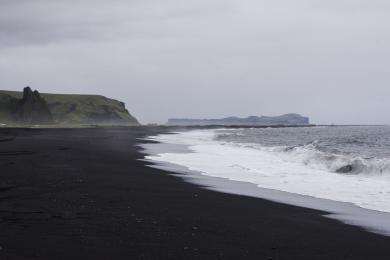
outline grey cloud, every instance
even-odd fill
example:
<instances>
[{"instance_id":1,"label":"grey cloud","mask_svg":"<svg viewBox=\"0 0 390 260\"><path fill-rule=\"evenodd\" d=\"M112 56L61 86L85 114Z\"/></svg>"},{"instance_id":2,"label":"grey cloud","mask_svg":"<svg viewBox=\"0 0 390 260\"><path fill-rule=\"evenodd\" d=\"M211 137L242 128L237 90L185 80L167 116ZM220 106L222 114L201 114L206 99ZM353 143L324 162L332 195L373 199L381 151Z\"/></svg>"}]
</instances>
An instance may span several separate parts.
<instances>
[{"instance_id":1,"label":"grey cloud","mask_svg":"<svg viewBox=\"0 0 390 260\"><path fill-rule=\"evenodd\" d=\"M382 112L390 109L386 98L390 93L388 68L390 64L389 44L390 40L389 22L390 2L382 0L299 0L295 1L283 0L268 1L248 0L207 0L126 1L90 0L82 1L70 0L6 1L0 3L0 88L18 89L28 84L45 91L76 93L99 93L121 99L126 102L130 110L144 122L163 122L169 117L219 117L233 115L241 116L295 112L309 115L317 123L390 123Z\"/></svg>"}]
</instances>

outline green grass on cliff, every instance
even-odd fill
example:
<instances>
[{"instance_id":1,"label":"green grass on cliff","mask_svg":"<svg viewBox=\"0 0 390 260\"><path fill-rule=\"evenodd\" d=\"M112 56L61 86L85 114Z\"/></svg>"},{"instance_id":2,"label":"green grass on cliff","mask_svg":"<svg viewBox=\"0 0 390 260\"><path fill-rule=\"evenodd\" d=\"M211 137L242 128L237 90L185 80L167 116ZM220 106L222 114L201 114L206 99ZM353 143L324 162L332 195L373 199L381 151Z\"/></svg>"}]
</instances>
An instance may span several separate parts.
<instances>
[{"instance_id":1,"label":"green grass on cliff","mask_svg":"<svg viewBox=\"0 0 390 260\"><path fill-rule=\"evenodd\" d=\"M126 125L139 125L138 121L126 110L124 103L98 95L84 95L62 94L53 94L41 93L41 95L47 102L51 111L56 124L79 125L91 125L95 124L106 125L117 124ZM22 99L22 92L0 90L0 123L13 123L11 112L14 108L16 99Z\"/></svg>"}]
</instances>

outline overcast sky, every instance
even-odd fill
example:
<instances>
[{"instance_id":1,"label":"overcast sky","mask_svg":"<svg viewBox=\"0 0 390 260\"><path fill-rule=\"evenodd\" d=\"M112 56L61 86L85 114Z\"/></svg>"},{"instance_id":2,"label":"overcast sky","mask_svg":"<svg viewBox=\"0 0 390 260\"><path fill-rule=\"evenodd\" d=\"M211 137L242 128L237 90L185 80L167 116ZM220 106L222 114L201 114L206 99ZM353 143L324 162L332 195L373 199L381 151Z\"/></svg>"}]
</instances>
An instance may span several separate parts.
<instances>
[{"instance_id":1,"label":"overcast sky","mask_svg":"<svg viewBox=\"0 0 390 260\"><path fill-rule=\"evenodd\" d=\"M124 101L130 112L143 123L157 122L162 123L171 117L216 118L227 116L273 115L294 112L309 116L314 123L345 123L390 124L390 0L140 0L0 0L0 88L18 90L28 85L42 92L101 94Z\"/></svg>"}]
</instances>

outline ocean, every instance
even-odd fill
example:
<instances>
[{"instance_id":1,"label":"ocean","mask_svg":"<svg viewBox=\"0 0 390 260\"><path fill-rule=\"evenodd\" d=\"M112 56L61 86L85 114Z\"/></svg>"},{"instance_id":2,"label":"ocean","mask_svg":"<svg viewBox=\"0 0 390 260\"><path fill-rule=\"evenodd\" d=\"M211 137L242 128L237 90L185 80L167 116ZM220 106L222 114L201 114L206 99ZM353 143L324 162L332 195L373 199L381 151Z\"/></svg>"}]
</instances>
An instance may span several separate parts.
<instances>
[{"instance_id":1,"label":"ocean","mask_svg":"<svg viewBox=\"0 0 390 260\"><path fill-rule=\"evenodd\" d=\"M163 152L153 155L147 156L147 159L179 165L208 176L224 178L229 180L253 183L259 187L319 198L342 202L347 202L363 208L390 213L390 127L384 126L342 126L338 127L260 128L251 128L200 130L185 131L151 137L151 139L168 144L184 145L188 147L188 152Z\"/></svg>"},{"instance_id":2,"label":"ocean","mask_svg":"<svg viewBox=\"0 0 390 260\"><path fill-rule=\"evenodd\" d=\"M240 128L200 129L186 130L151 136L146 139L158 142L144 146L146 154L145 160L152 162L151 166L178 173L185 180L211 190L261 198L287 204L315 209L323 211L325 216L339 220L345 223L360 226L369 231L390 236L390 126L320 126L319 127L263 128Z\"/></svg>"}]
</instances>

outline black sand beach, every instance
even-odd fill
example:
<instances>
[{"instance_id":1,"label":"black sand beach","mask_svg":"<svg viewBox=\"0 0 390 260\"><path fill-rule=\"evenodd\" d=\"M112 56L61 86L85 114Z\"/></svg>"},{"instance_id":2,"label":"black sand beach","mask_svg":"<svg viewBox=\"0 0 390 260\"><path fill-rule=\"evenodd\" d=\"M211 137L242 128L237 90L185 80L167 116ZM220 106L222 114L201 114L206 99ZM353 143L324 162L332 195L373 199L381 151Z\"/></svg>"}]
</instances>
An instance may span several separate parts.
<instances>
[{"instance_id":1,"label":"black sand beach","mask_svg":"<svg viewBox=\"0 0 390 260\"><path fill-rule=\"evenodd\" d=\"M152 128L137 127L133 128L67 129L0 129L0 259L204 259L390 259L390 238L367 232L360 228L343 224L337 221L323 217L324 212L281 204L259 199L208 191L161 170L149 168L141 160L143 156L136 144L140 142L138 138L168 130L165 128Z\"/></svg>"}]
</instances>

